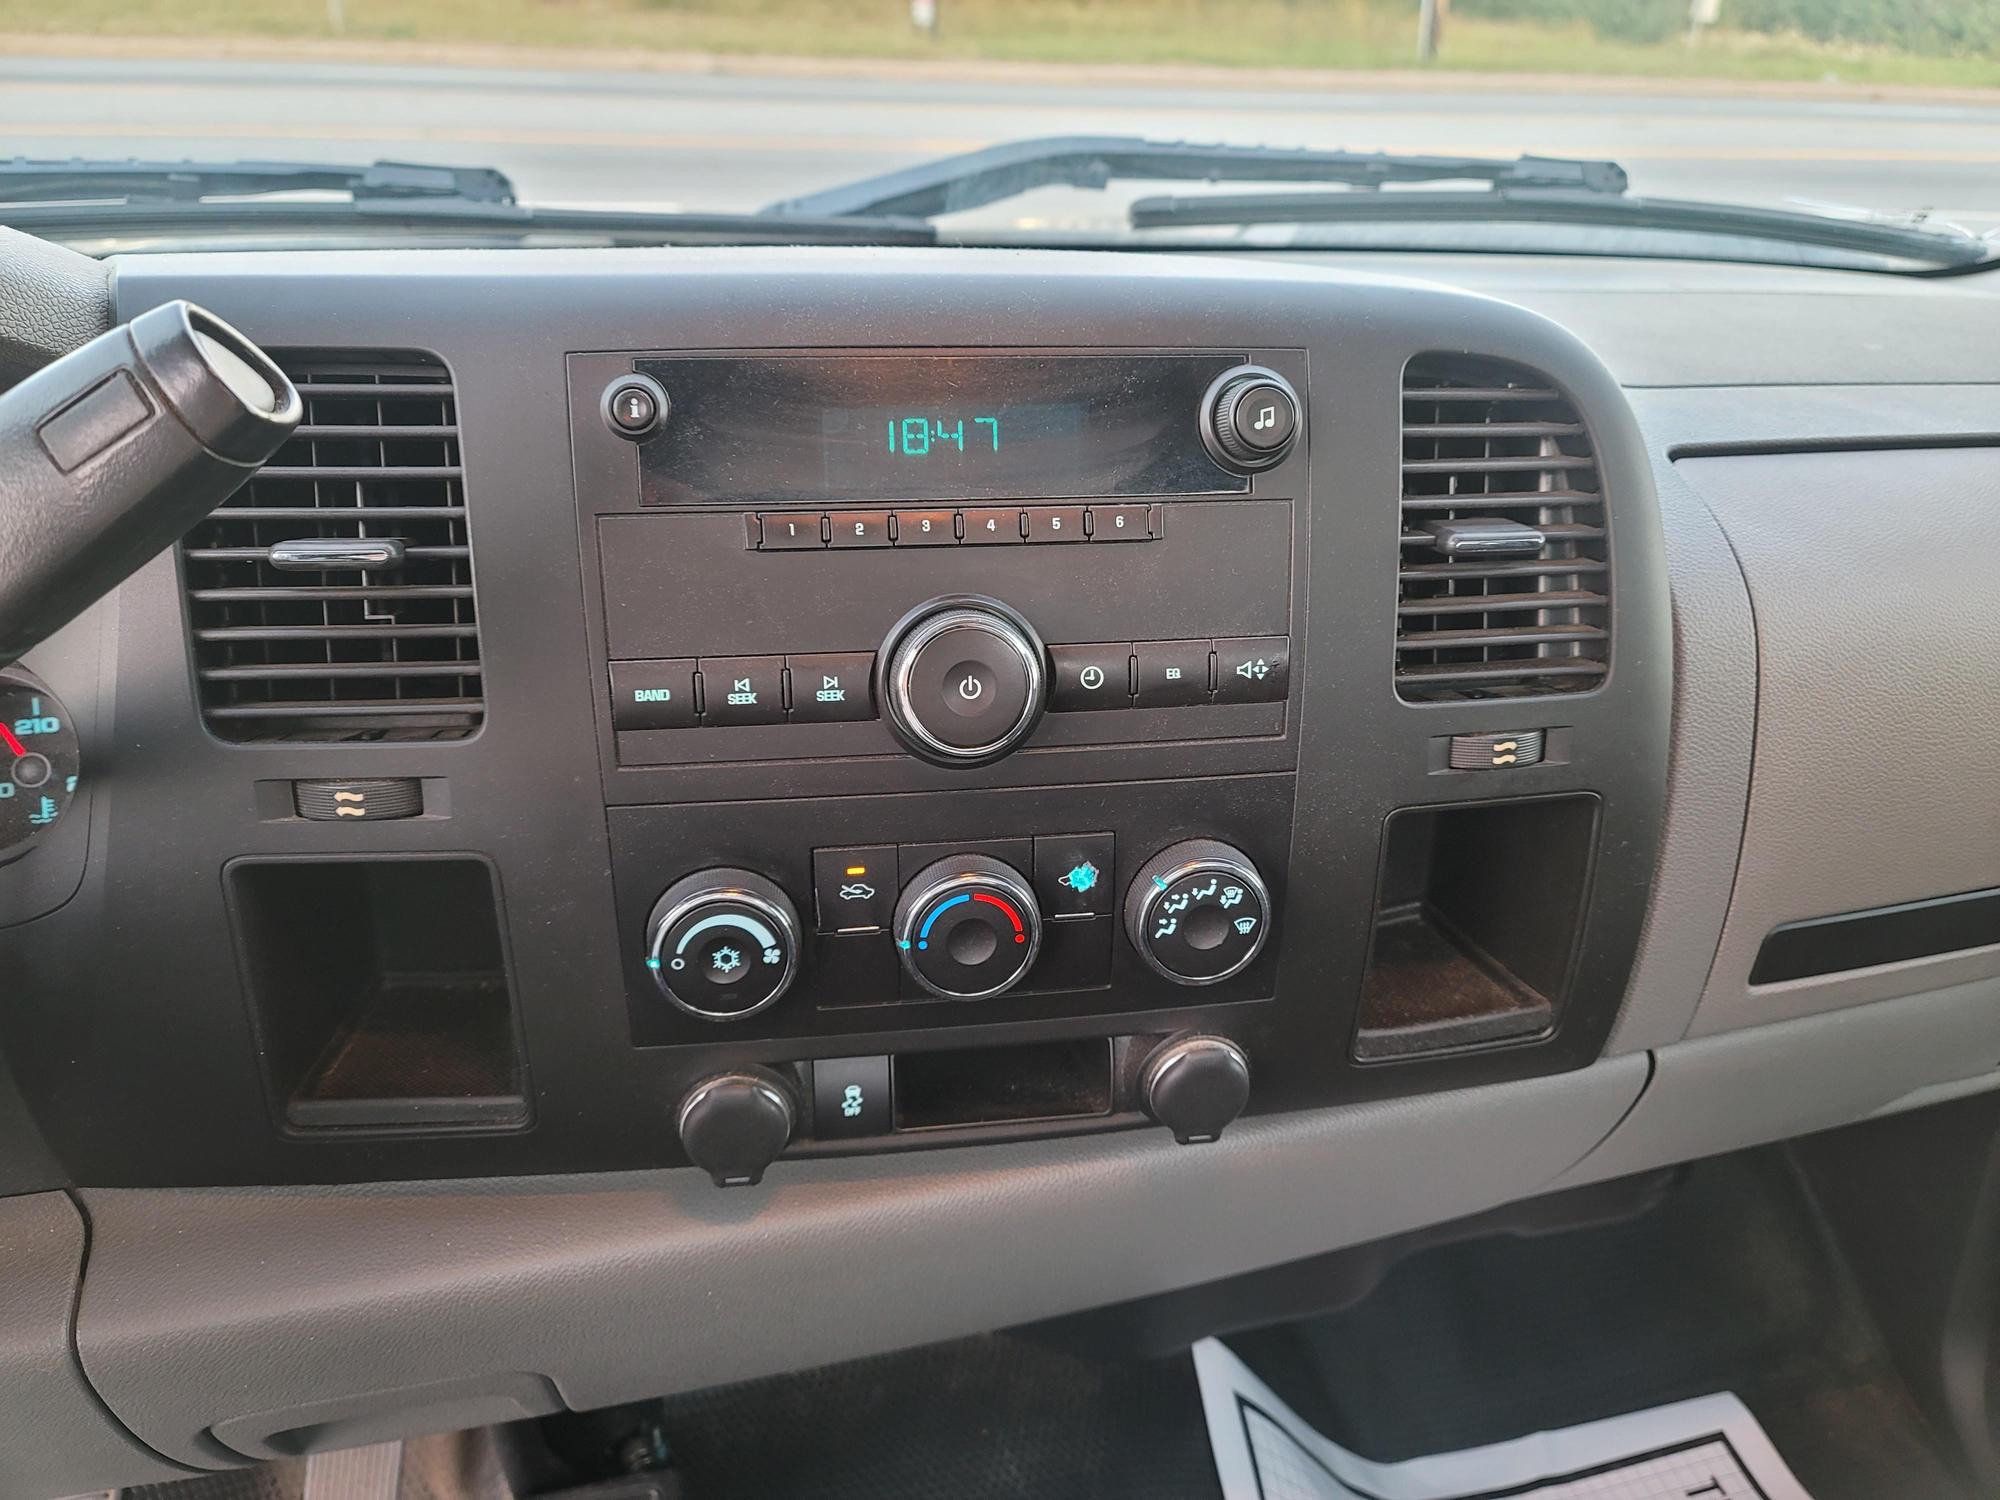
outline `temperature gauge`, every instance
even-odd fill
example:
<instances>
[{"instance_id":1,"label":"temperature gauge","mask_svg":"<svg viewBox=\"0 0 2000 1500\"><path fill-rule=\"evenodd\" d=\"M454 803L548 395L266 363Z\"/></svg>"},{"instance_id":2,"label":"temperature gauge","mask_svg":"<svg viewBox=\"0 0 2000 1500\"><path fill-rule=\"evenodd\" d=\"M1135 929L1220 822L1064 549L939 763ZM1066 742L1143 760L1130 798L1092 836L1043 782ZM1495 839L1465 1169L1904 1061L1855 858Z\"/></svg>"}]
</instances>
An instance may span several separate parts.
<instances>
[{"instance_id":1,"label":"temperature gauge","mask_svg":"<svg viewBox=\"0 0 2000 1500\"><path fill-rule=\"evenodd\" d=\"M79 745L68 714L59 700L37 681L20 671L0 672L0 860L20 852L64 815L77 786L80 769Z\"/></svg>"}]
</instances>

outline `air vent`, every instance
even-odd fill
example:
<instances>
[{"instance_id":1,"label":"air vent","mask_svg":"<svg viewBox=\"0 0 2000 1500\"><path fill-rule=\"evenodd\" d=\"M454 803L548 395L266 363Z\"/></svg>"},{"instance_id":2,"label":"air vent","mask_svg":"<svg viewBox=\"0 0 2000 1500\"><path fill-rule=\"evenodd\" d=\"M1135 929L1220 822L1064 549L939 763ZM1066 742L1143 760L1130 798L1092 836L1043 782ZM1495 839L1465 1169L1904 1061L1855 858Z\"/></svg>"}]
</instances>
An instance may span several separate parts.
<instances>
[{"instance_id":1,"label":"air vent","mask_svg":"<svg viewBox=\"0 0 2000 1500\"><path fill-rule=\"evenodd\" d=\"M1588 435L1573 404L1538 373L1498 360L1425 354L1407 366L1403 392L1402 536L1395 674L1398 695L1406 701L1444 701L1535 696L1590 689L1608 672L1609 572L1605 509Z\"/></svg>"},{"instance_id":2,"label":"air vent","mask_svg":"<svg viewBox=\"0 0 2000 1500\"><path fill-rule=\"evenodd\" d=\"M471 733L483 716L481 673L454 391L448 371L424 355L292 353L278 356L305 401L304 423L266 467L182 541L182 556L203 718L215 733L230 740L446 738Z\"/></svg>"}]
</instances>

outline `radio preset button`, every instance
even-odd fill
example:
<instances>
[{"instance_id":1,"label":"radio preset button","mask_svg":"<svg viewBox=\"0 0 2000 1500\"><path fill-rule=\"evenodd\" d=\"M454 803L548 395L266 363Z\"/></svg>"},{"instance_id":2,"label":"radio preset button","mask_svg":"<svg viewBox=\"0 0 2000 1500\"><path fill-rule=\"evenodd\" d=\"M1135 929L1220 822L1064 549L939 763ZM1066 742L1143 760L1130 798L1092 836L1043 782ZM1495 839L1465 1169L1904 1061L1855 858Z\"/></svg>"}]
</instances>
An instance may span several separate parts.
<instances>
[{"instance_id":1,"label":"radio preset button","mask_svg":"<svg viewBox=\"0 0 2000 1500\"><path fill-rule=\"evenodd\" d=\"M786 662L790 675L791 720L796 723L846 722L872 719L876 716L872 698L873 653L863 652L787 656Z\"/></svg>"},{"instance_id":2,"label":"radio preset button","mask_svg":"<svg viewBox=\"0 0 2000 1500\"><path fill-rule=\"evenodd\" d=\"M822 529L823 518L818 514L793 513L789 514L762 513L758 516L760 545L762 550L819 550L824 544Z\"/></svg>"},{"instance_id":3,"label":"radio preset button","mask_svg":"<svg viewBox=\"0 0 2000 1500\"><path fill-rule=\"evenodd\" d=\"M923 511L900 511L895 514L896 531L895 544L899 547L953 545L957 543L955 512L948 510L927 510Z\"/></svg>"},{"instance_id":4,"label":"radio preset button","mask_svg":"<svg viewBox=\"0 0 2000 1500\"><path fill-rule=\"evenodd\" d=\"M1152 534L1149 507L1141 505L1092 506L1089 511L1089 535L1092 542L1149 540Z\"/></svg>"},{"instance_id":5,"label":"radio preset button","mask_svg":"<svg viewBox=\"0 0 2000 1500\"><path fill-rule=\"evenodd\" d=\"M1130 706L1129 662L1132 648L1128 642L1092 645L1054 646L1049 649L1054 667L1050 708L1059 711L1122 709Z\"/></svg>"},{"instance_id":6,"label":"radio preset button","mask_svg":"<svg viewBox=\"0 0 2000 1500\"><path fill-rule=\"evenodd\" d=\"M1289 642L1285 637L1215 640L1215 702L1227 703L1276 702L1287 698L1289 679Z\"/></svg>"},{"instance_id":7,"label":"radio preset button","mask_svg":"<svg viewBox=\"0 0 2000 1500\"><path fill-rule=\"evenodd\" d=\"M885 511L843 511L829 513L829 547L834 548L877 548L889 546L889 513Z\"/></svg>"},{"instance_id":8,"label":"radio preset button","mask_svg":"<svg viewBox=\"0 0 2000 1500\"><path fill-rule=\"evenodd\" d=\"M613 662L610 666L614 730L650 730L692 727L697 721L694 687L695 662L691 659Z\"/></svg>"},{"instance_id":9,"label":"radio preset button","mask_svg":"<svg viewBox=\"0 0 2000 1500\"><path fill-rule=\"evenodd\" d=\"M1027 509L1027 540L1031 543L1049 543L1082 542L1086 540L1084 507L1062 507L1038 506Z\"/></svg>"},{"instance_id":10,"label":"radio preset button","mask_svg":"<svg viewBox=\"0 0 2000 1500\"><path fill-rule=\"evenodd\" d=\"M782 682L784 658L777 656L700 658L703 695L703 722L708 725L725 726L777 724L784 719Z\"/></svg>"},{"instance_id":11,"label":"radio preset button","mask_svg":"<svg viewBox=\"0 0 2000 1500\"><path fill-rule=\"evenodd\" d=\"M993 509L966 509L963 513L963 542L969 545L1019 543L1024 540L1023 514L1019 508Z\"/></svg>"},{"instance_id":12,"label":"radio preset button","mask_svg":"<svg viewBox=\"0 0 2000 1500\"><path fill-rule=\"evenodd\" d=\"M1142 642L1136 645L1136 706L1143 708L1204 704L1209 701L1210 643L1206 640Z\"/></svg>"}]
</instances>

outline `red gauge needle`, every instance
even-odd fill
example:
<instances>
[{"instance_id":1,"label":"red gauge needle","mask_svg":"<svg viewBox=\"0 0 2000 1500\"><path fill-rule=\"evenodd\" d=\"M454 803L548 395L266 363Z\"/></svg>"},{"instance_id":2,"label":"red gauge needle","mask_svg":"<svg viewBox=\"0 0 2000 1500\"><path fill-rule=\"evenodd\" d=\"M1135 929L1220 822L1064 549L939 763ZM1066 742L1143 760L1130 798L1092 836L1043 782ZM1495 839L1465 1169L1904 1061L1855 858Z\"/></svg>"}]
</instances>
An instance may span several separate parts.
<instances>
[{"instance_id":1,"label":"red gauge needle","mask_svg":"<svg viewBox=\"0 0 2000 1500\"><path fill-rule=\"evenodd\" d=\"M26 747L4 723L0 723L0 739L15 756L25 756L28 752Z\"/></svg>"}]
</instances>

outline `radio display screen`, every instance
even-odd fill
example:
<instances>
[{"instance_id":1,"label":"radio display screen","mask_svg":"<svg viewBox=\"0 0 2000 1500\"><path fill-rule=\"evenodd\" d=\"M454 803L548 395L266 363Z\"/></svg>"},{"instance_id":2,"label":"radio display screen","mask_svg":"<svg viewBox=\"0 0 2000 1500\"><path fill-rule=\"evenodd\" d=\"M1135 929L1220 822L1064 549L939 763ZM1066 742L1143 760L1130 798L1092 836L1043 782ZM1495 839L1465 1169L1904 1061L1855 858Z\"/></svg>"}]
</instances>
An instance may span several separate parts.
<instances>
[{"instance_id":1,"label":"radio display screen","mask_svg":"<svg viewBox=\"0 0 2000 1500\"><path fill-rule=\"evenodd\" d=\"M663 384L671 401L663 429L639 448L645 504L879 502L1241 493L1249 481L1216 465L1202 444L1198 415L1201 398L1216 377L1244 361L1239 353L1096 355L813 355L695 356L636 360L636 368Z\"/></svg>"}]
</instances>

